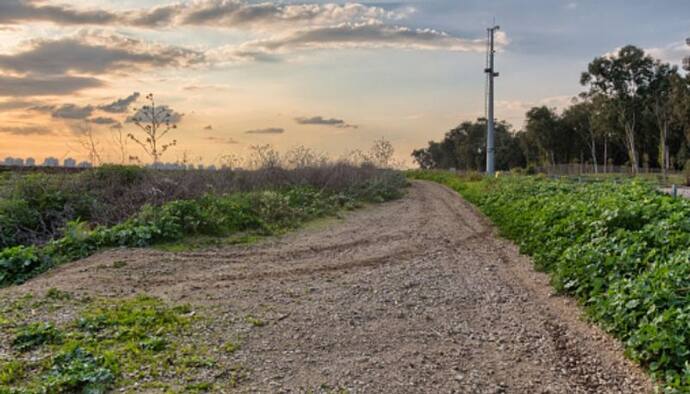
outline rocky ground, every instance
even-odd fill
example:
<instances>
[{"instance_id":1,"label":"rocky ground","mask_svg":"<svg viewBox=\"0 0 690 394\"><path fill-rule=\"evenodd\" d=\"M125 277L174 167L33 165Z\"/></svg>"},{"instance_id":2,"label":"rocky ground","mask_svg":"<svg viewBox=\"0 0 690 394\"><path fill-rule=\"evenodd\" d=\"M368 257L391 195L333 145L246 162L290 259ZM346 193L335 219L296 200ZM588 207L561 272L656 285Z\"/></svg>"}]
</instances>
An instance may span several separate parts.
<instances>
[{"instance_id":1,"label":"rocky ground","mask_svg":"<svg viewBox=\"0 0 690 394\"><path fill-rule=\"evenodd\" d=\"M240 345L239 350L220 358L218 363L242 368L235 387L224 385L224 376L215 377L218 391L263 392L329 392L334 391L402 393L641 393L653 391L647 376L625 359L618 343L584 321L577 305L569 298L553 295L546 276L533 271L529 259L520 255L513 245L498 238L484 218L452 191L434 183L414 182L404 199L345 214L344 218L320 223L286 236L249 245L174 254L155 250L112 250L59 268L24 285L0 291L0 296L14 297L30 291L40 293L51 286L77 294L119 297L146 292L173 303L191 302L208 319L189 341L212 348L233 339Z\"/></svg>"}]
</instances>

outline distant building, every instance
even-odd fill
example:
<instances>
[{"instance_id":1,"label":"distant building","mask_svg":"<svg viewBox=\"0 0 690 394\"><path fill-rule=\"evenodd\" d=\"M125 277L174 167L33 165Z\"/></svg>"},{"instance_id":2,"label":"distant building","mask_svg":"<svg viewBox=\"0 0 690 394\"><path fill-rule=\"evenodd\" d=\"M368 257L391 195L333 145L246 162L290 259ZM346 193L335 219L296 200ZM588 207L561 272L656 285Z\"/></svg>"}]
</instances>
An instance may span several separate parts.
<instances>
[{"instance_id":1,"label":"distant building","mask_svg":"<svg viewBox=\"0 0 690 394\"><path fill-rule=\"evenodd\" d=\"M35 166L36 164L35 159L31 157L30 157L25 160L25 165L28 166Z\"/></svg>"},{"instance_id":2,"label":"distant building","mask_svg":"<svg viewBox=\"0 0 690 394\"><path fill-rule=\"evenodd\" d=\"M44 159L43 166L48 167L58 167L59 165L59 160L56 158L52 157L48 157Z\"/></svg>"},{"instance_id":3,"label":"distant building","mask_svg":"<svg viewBox=\"0 0 690 394\"><path fill-rule=\"evenodd\" d=\"M24 160L20 158L6 157L3 162L4 165L7 166L23 166L24 164Z\"/></svg>"},{"instance_id":4,"label":"distant building","mask_svg":"<svg viewBox=\"0 0 690 394\"><path fill-rule=\"evenodd\" d=\"M79 169L80 168L92 168L93 166L91 162L85 161L83 161L78 164Z\"/></svg>"},{"instance_id":5,"label":"distant building","mask_svg":"<svg viewBox=\"0 0 690 394\"><path fill-rule=\"evenodd\" d=\"M75 168L77 163L75 159L71 158L66 158L63 163L63 166L67 168Z\"/></svg>"}]
</instances>

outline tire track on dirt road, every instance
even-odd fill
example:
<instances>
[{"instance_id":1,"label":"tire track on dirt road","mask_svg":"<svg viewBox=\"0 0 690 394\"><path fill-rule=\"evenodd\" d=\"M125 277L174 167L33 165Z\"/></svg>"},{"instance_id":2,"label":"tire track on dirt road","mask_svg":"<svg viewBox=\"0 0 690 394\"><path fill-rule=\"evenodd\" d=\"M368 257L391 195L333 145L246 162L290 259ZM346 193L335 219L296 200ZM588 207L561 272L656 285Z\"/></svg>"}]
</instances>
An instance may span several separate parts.
<instances>
[{"instance_id":1,"label":"tire track on dirt road","mask_svg":"<svg viewBox=\"0 0 690 394\"><path fill-rule=\"evenodd\" d=\"M323 387L342 388L359 393L645 393L653 389L647 376L625 358L619 345L600 330L586 323L577 305L568 298L553 295L546 275L534 271L528 258L520 255L513 244L496 237L490 224L477 210L448 188L428 182L413 182L403 199L346 213L343 219L248 246L233 246L190 253L171 253L142 249L115 249L58 268L22 286L0 291L0 295L30 291L41 292L50 287L84 294L123 295L144 292L175 302L190 302L204 315L211 317L205 330L190 340L201 346L220 346L230 338L243 338L240 349L217 362L223 365L242 365L248 374L233 391L248 392L327 392ZM268 324L251 328L243 318L251 314ZM121 269L111 269L114 261L127 261Z\"/></svg>"}]
</instances>

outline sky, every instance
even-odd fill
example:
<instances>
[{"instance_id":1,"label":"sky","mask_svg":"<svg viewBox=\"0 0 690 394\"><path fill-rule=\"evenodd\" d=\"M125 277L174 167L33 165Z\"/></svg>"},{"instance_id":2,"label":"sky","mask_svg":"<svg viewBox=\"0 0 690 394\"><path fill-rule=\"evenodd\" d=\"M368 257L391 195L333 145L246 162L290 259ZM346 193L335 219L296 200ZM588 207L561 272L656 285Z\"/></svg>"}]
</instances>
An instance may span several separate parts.
<instances>
[{"instance_id":1,"label":"sky","mask_svg":"<svg viewBox=\"0 0 690 394\"><path fill-rule=\"evenodd\" d=\"M104 161L120 162L118 132L142 137L131 118L153 92L157 106L165 106L177 124L163 142L178 141L161 158L164 162L187 161L217 165L224 155L246 156L252 146L270 144L283 152L301 144L334 157L345 157L355 149L365 150L381 137L392 142L399 160L411 166L410 153L461 123L484 115L484 74L486 29L495 22L502 27L497 38L496 116L521 129L527 109L538 104L561 109L582 89L578 78L592 59L629 44L640 46L664 61L679 64L690 51L683 41L690 35L690 2L686 0L418 0L351 2L328 1L170 0L0 0L0 157L34 157L39 163L46 157L87 159L86 136L91 134ZM141 148L129 140L127 155L147 160Z\"/></svg>"}]
</instances>

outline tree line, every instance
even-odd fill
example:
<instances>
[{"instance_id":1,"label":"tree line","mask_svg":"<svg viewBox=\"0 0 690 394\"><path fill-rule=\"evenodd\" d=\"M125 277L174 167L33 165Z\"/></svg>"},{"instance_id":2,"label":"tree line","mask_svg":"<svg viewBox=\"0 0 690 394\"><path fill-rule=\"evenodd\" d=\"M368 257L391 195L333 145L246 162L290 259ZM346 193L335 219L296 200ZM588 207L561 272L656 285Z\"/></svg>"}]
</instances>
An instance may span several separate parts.
<instances>
[{"instance_id":1,"label":"tree line","mask_svg":"<svg viewBox=\"0 0 690 394\"><path fill-rule=\"evenodd\" d=\"M682 74L677 67L654 58L636 46L625 46L615 53L595 58L581 75L580 82L584 90L573 99L571 105L562 111L544 106L531 108L527 113L524 128L515 132L507 122L496 122L496 168L501 170L532 165L542 167L571 163L589 163L596 172L601 172L603 166L629 166L634 174L642 168L655 168L665 171L683 169L690 158L690 76ZM448 168L483 171L485 167L486 119L481 118L473 122L464 122L448 132L441 142L430 141L427 147L413 151L412 156L422 168Z\"/></svg>"}]
</instances>

